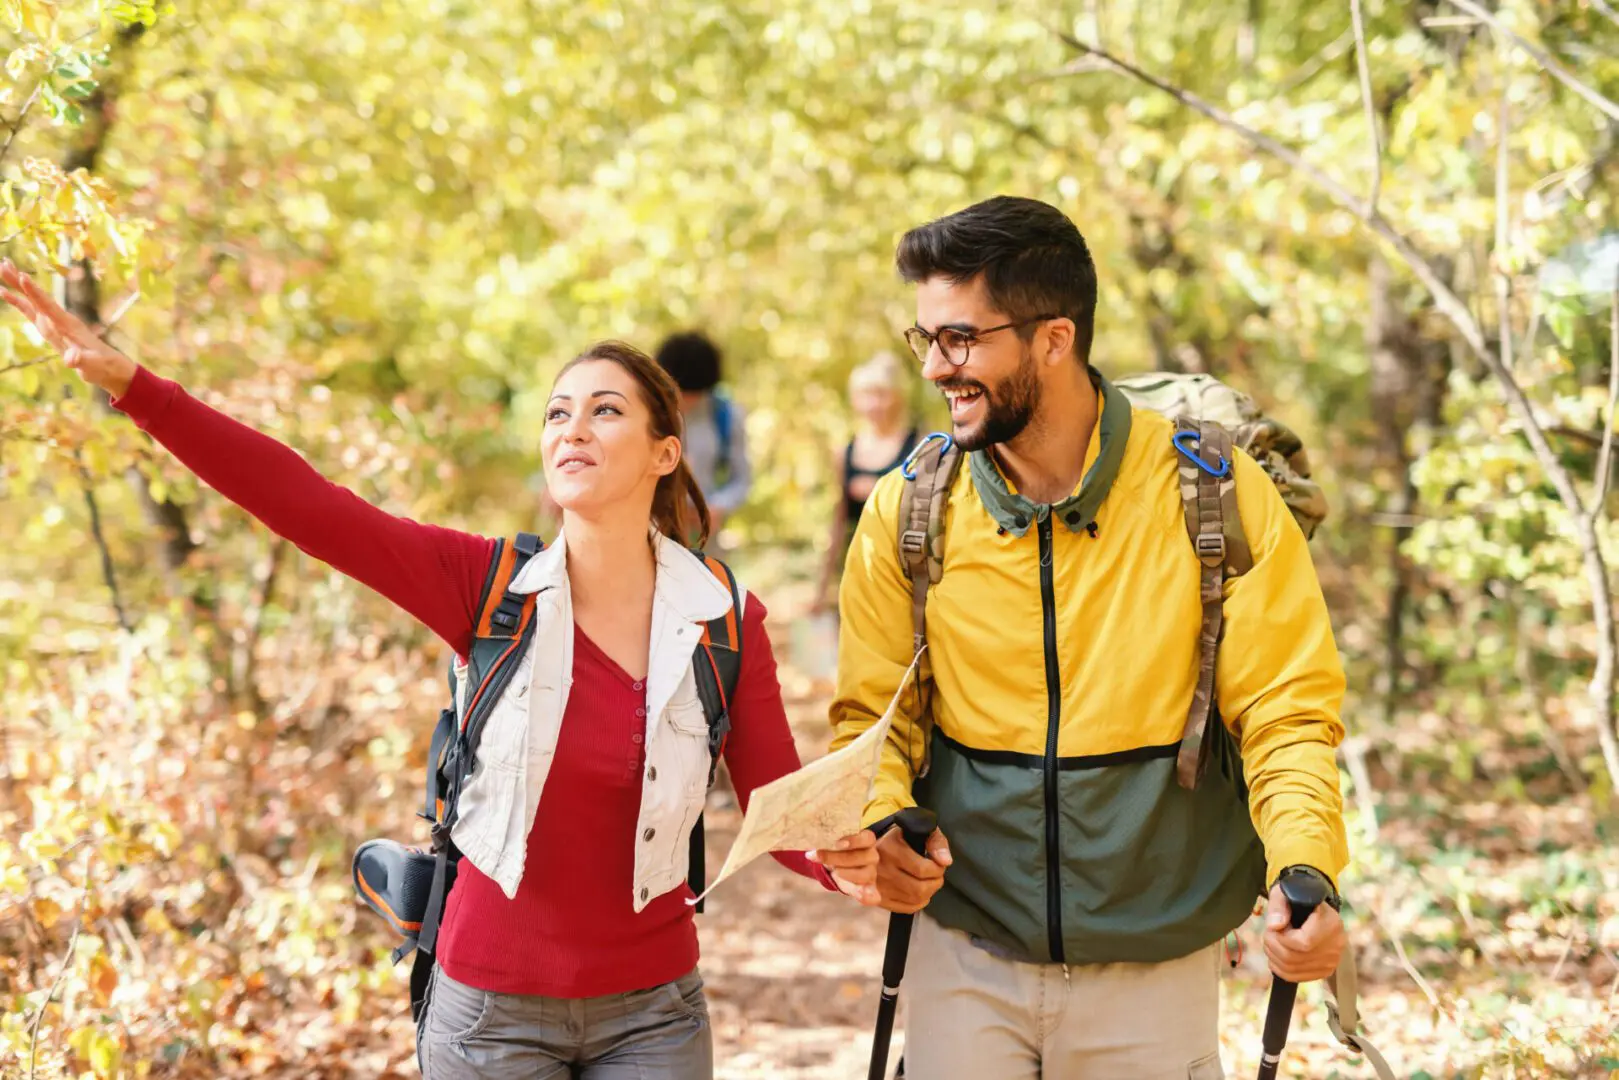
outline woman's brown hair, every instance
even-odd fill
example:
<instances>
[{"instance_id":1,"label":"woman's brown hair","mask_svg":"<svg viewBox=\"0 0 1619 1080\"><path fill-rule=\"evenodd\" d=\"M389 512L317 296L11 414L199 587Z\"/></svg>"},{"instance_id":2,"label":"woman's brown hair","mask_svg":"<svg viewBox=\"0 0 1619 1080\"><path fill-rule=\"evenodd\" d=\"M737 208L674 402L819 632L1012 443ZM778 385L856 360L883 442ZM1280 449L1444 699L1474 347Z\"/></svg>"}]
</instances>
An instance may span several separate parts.
<instances>
[{"instance_id":1,"label":"woman's brown hair","mask_svg":"<svg viewBox=\"0 0 1619 1080\"><path fill-rule=\"evenodd\" d=\"M683 437L679 392L676 382L650 356L631 345L618 341L602 341L591 346L564 366L557 378L578 364L591 361L606 361L618 365L635 379L643 402L649 410L649 429L653 438ZM675 471L659 479L654 494L652 519L659 531L677 543L700 549L707 545L711 528L711 516L705 500L682 454Z\"/></svg>"}]
</instances>

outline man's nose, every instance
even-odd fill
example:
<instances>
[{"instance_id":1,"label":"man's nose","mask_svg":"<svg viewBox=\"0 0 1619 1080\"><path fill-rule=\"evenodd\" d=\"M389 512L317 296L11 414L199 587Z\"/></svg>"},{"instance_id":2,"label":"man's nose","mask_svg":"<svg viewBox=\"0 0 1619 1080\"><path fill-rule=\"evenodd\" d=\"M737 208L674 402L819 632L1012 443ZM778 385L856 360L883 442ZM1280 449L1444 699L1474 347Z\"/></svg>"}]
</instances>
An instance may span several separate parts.
<instances>
[{"instance_id":1,"label":"man's nose","mask_svg":"<svg viewBox=\"0 0 1619 1080\"><path fill-rule=\"evenodd\" d=\"M938 341L931 343L922 367L922 377L930 381L937 381L952 374L956 369L945 357L943 347Z\"/></svg>"}]
</instances>

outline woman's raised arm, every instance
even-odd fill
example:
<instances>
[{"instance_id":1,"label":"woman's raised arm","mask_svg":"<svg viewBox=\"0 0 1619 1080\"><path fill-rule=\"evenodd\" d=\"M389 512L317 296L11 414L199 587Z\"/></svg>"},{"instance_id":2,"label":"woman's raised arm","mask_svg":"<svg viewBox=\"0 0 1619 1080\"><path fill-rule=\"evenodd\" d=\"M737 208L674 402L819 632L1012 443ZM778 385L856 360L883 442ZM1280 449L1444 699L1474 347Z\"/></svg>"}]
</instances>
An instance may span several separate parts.
<instances>
[{"instance_id":1,"label":"woman's raised arm","mask_svg":"<svg viewBox=\"0 0 1619 1080\"><path fill-rule=\"evenodd\" d=\"M493 549L492 539L419 523L383 511L323 477L291 449L199 402L176 383L154 376L104 341L7 260L0 264L0 297L24 314L85 381L108 392L113 403L204 482L307 553L382 594L430 628L463 656L470 646L476 606Z\"/></svg>"}]
</instances>

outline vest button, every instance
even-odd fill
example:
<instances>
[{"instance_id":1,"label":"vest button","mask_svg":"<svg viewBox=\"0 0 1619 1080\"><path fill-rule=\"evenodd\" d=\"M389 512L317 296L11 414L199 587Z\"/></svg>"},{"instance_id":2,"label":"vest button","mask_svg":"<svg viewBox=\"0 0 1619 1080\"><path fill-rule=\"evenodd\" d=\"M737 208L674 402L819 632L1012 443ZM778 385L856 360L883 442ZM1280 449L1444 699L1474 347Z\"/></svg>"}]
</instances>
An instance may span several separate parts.
<instances>
[{"instance_id":1,"label":"vest button","mask_svg":"<svg viewBox=\"0 0 1619 1080\"><path fill-rule=\"evenodd\" d=\"M649 842L653 840L655 836L655 829L648 827L643 834L643 840Z\"/></svg>"}]
</instances>

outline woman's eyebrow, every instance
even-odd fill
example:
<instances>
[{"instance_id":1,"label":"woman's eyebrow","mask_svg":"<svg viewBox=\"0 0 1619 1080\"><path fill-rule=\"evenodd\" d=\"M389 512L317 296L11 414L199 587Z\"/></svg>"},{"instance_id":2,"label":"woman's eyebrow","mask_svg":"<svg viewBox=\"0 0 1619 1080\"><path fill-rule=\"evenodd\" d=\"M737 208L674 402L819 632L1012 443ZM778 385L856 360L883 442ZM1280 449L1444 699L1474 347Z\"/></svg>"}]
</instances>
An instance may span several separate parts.
<instances>
[{"instance_id":1,"label":"woman's eyebrow","mask_svg":"<svg viewBox=\"0 0 1619 1080\"><path fill-rule=\"evenodd\" d=\"M590 398L596 398L608 395L618 396L627 400L627 397L621 392L609 389L593 391ZM564 393L556 393L551 396L550 401L572 401L572 396Z\"/></svg>"}]
</instances>

